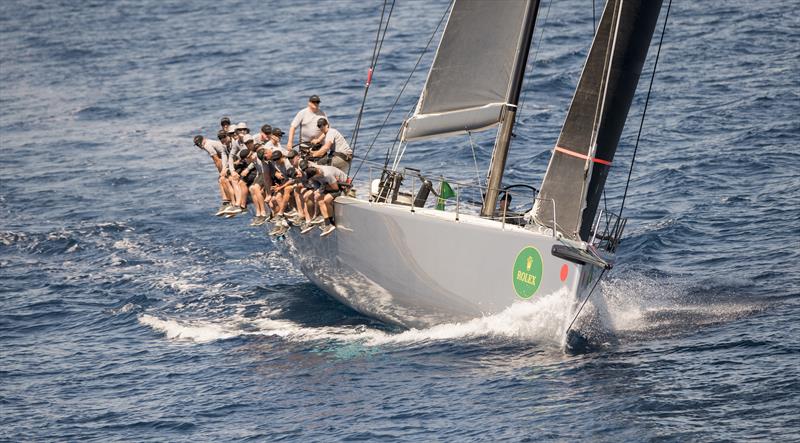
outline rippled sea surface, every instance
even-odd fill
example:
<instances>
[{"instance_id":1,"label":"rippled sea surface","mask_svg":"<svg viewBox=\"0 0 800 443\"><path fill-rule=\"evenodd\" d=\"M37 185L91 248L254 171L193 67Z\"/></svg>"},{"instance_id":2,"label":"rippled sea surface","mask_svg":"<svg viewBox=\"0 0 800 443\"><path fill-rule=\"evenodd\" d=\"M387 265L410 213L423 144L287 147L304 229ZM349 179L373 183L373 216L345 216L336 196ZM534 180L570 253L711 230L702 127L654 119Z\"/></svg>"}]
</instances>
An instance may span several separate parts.
<instances>
[{"instance_id":1,"label":"rippled sea surface","mask_svg":"<svg viewBox=\"0 0 800 443\"><path fill-rule=\"evenodd\" d=\"M677 3L673 4L626 206L630 219L616 268L603 284L619 341L587 355L564 356L557 331L567 313L558 300L546 295L496 316L421 330L402 330L368 319L328 298L300 275L261 230L247 227L247 217L225 220L210 216L218 204L212 163L190 141L195 133L213 134L223 114L257 127L264 123L286 127L311 93L319 94L333 123L349 137L355 121L383 2L286 0L266 2L90 1L20 2L0 2L0 439L11 441L280 441L578 441L724 441L797 439L800 434L800 278L800 29L794 1ZM543 2L506 181L539 185L579 74L592 34L591 2ZM358 153L363 155L446 7L447 1L397 1L367 104ZM469 181L476 176L469 139L411 144L403 164ZM619 205L661 27L660 23L608 186L608 206ZM431 59L428 54L369 157L380 162L403 116L415 101ZM475 156L482 175L489 162L492 135L475 134Z\"/></svg>"}]
</instances>

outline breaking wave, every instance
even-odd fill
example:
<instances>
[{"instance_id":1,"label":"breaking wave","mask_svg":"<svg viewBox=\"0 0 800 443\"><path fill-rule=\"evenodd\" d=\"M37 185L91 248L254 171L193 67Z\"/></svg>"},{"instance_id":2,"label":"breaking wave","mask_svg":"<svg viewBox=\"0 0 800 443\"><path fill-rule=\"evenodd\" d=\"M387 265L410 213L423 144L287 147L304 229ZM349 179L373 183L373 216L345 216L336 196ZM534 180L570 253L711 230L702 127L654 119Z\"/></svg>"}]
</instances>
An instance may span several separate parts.
<instances>
[{"instance_id":1,"label":"breaking wave","mask_svg":"<svg viewBox=\"0 0 800 443\"><path fill-rule=\"evenodd\" d=\"M139 316L139 322L161 333L171 340L203 343L240 337L272 337L294 342L330 342L359 343L366 346L412 345L445 341L455 342L488 339L503 339L550 348L563 348L566 329L574 314L574 304L564 292L560 291L531 301L519 301L499 313L461 322L446 323L426 328L414 328L396 332L384 330L367 324L327 326L310 326L302 324L302 319L290 320L280 318L281 311L261 307L262 311L257 318L245 317L241 308L232 314L214 318L191 319L162 317L157 314L145 313ZM618 340L644 340L692 332L701 327L734 320L760 310L759 305L746 301L732 302L728 299L712 295L721 287L703 288L703 298L696 295L697 288L690 288L678 282L665 281L640 275L629 275L603 283L604 322ZM582 315L598 315L587 309Z\"/></svg>"}]
</instances>

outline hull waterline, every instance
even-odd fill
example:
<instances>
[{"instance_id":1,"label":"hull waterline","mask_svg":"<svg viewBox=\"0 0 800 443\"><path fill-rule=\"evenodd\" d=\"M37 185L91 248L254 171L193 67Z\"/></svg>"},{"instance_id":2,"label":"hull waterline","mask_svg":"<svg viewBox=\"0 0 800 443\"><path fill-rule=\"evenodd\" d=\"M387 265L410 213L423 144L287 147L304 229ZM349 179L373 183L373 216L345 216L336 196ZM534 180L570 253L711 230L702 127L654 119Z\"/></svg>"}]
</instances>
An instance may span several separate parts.
<instances>
[{"instance_id":1,"label":"hull waterline","mask_svg":"<svg viewBox=\"0 0 800 443\"><path fill-rule=\"evenodd\" d=\"M455 213L418 208L412 212L408 206L373 203L341 196L335 203L337 228L331 236L320 238L316 230L302 236L297 229L290 230L286 240L287 252L304 275L334 298L364 314L402 327L426 327L443 323L463 321L500 312L517 302L534 301L539 297L560 291L576 306L600 270L597 266L576 264L554 256L550 252L553 245L562 243L552 236L516 226L463 214L456 220Z\"/></svg>"}]
</instances>

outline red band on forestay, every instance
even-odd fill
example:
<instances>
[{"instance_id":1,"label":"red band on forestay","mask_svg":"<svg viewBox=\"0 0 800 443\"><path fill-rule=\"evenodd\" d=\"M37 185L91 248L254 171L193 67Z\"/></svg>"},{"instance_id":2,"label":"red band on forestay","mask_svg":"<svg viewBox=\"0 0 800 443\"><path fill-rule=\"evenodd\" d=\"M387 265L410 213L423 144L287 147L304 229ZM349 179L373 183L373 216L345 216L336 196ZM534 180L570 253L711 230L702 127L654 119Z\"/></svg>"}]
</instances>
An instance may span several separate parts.
<instances>
[{"instance_id":1,"label":"red band on forestay","mask_svg":"<svg viewBox=\"0 0 800 443\"><path fill-rule=\"evenodd\" d=\"M578 158L585 160L590 160L596 163L608 166L612 166L612 162L592 157L582 154L573 151L562 147L556 146L555 151L559 152Z\"/></svg>"},{"instance_id":2,"label":"red band on forestay","mask_svg":"<svg viewBox=\"0 0 800 443\"><path fill-rule=\"evenodd\" d=\"M373 68L369 68L368 73L367 80L366 84L368 85L371 84L372 77L373 73Z\"/></svg>"}]
</instances>

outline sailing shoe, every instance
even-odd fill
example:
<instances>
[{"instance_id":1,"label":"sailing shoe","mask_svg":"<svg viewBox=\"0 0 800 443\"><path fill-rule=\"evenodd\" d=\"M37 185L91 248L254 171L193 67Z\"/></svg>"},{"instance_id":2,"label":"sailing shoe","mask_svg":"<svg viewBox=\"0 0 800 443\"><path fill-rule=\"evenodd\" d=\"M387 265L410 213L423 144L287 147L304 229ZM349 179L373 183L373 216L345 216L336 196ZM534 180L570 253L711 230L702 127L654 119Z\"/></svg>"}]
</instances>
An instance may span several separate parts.
<instances>
[{"instance_id":1,"label":"sailing shoe","mask_svg":"<svg viewBox=\"0 0 800 443\"><path fill-rule=\"evenodd\" d=\"M226 203L223 203L215 214L216 216L220 216L224 215L226 210L230 205L230 203Z\"/></svg>"},{"instance_id":2,"label":"sailing shoe","mask_svg":"<svg viewBox=\"0 0 800 443\"><path fill-rule=\"evenodd\" d=\"M279 214L280 215L275 215L275 216L272 221L273 225L276 227L283 227L288 226L288 222L286 220L284 216Z\"/></svg>"},{"instance_id":3,"label":"sailing shoe","mask_svg":"<svg viewBox=\"0 0 800 443\"><path fill-rule=\"evenodd\" d=\"M295 217L298 213L296 209L293 209L289 211L284 214L288 217Z\"/></svg>"},{"instance_id":4,"label":"sailing shoe","mask_svg":"<svg viewBox=\"0 0 800 443\"><path fill-rule=\"evenodd\" d=\"M312 219L309 223L313 225L318 225L323 223L324 222L324 218L320 215L318 215Z\"/></svg>"},{"instance_id":5,"label":"sailing shoe","mask_svg":"<svg viewBox=\"0 0 800 443\"><path fill-rule=\"evenodd\" d=\"M260 226L266 223L266 216L259 216L258 218L257 216L257 221L255 225L256 226Z\"/></svg>"},{"instance_id":6,"label":"sailing shoe","mask_svg":"<svg viewBox=\"0 0 800 443\"><path fill-rule=\"evenodd\" d=\"M305 219L301 215L297 214L295 216L290 219L290 223L295 226L300 226L305 223Z\"/></svg>"},{"instance_id":7,"label":"sailing shoe","mask_svg":"<svg viewBox=\"0 0 800 443\"><path fill-rule=\"evenodd\" d=\"M331 224L324 227L321 232L320 237L325 237L331 234L336 228L336 226Z\"/></svg>"},{"instance_id":8,"label":"sailing shoe","mask_svg":"<svg viewBox=\"0 0 800 443\"><path fill-rule=\"evenodd\" d=\"M224 209L222 213L225 215L234 214L238 214L240 209L238 206L234 205L230 204L232 205L229 205Z\"/></svg>"},{"instance_id":9,"label":"sailing shoe","mask_svg":"<svg viewBox=\"0 0 800 443\"><path fill-rule=\"evenodd\" d=\"M305 234L314 229L314 226L307 222L302 224L300 231L301 234Z\"/></svg>"}]
</instances>

